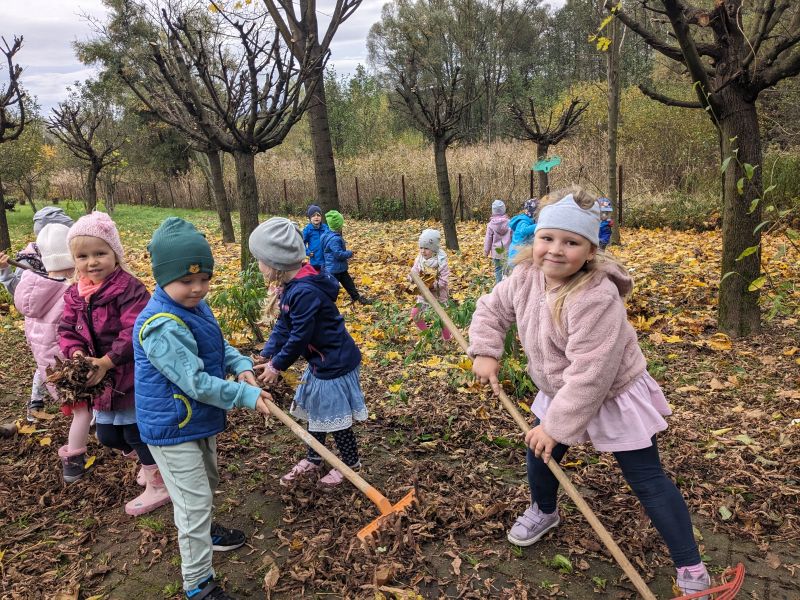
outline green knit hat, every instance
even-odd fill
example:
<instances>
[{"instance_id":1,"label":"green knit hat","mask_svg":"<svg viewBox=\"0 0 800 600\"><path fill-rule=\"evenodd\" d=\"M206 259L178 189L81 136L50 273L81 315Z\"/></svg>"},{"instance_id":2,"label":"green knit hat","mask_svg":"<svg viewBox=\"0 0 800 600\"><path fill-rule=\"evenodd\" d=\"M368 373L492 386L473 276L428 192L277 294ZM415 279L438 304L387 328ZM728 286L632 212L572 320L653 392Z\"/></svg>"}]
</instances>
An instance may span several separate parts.
<instances>
[{"instance_id":1,"label":"green knit hat","mask_svg":"<svg viewBox=\"0 0 800 600\"><path fill-rule=\"evenodd\" d=\"M148 248L150 254L154 278L159 286L163 287L172 282L183 277L202 272L213 276L214 260L210 246L204 235L197 230L193 224L180 218L174 217L168 217L154 233Z\"/></svg>"},{"instance_id":2,"label":"green knit hat","mask_svg":"<svg viewBox=\"0 0 800 600\"><path fill-rule=\"evenodd\" d=\"M344 221L343 217L340 212L335 210L331 210L325 214L326 221L330 229L334 231L341 231Z\"/></svg>"}]
</instances>

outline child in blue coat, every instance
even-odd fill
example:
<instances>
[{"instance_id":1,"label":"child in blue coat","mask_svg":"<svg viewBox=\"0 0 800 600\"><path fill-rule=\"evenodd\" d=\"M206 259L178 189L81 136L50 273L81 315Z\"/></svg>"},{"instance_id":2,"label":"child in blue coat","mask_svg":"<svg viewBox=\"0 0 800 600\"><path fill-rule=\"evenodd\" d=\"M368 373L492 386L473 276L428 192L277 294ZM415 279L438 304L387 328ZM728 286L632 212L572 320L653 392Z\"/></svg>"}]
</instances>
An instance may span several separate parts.
<instances>
[{"instance_id":1,"label":"child in blue coat","mask_svg":"<svg viewBox=\"0 0 800 600\"><path fill-rule=\"evenodd\" d=\"M321 208L317 205L311 204L307 210L307 215L309 222L303 230L303 238L306 248L306 253L310 264L318 270L322 270L324 263L324 258L321 246L322 237L329 229L328 225L324 223Z\"/></svg>"},{"instance_id":2,"label":"child in blue coat","mask_svg":"<svg viewBox=\"0 0 800 600\"><path fill-rule=\"evenodd\" d=\"M359 380L361 355L336 306L339 286L335 278L326 273L319 273L305 262L305 249L299 229L289 219L274 217L258 226L249 238L249 249L258 262L269 288L278 290L267 310L278 310L276 323L261 353L269 362L256 366L260 382L272 383L302 355L308 364L296 391L290 412L296 418L307 421L309 433L323 445L328 433L332 433L342 459L347 466L357 470L360 466L356 439L352 429L353 422L367 420L368 414ZM281 485L289 485L299 478L319 474L322 458L309 446L306 457L281 478ZM343 475L335 467L317 482L319 487L332 488L343 482Z\"/></svg>"},{"instance_id":3,"label":"child in blue coat","mask_svg":"<svg viewBox=\"0 0 800 600\"><path fill-rule=\"evenodd\" d=\"M513 264L512 260L519 250L521 246L532 243L536 227L535 214L538 204L538 200L534 198L530 198L524 202L522 212L511 219L508 225L512 231L512 236L511 245L509 251L509 261L508 270L513 269Z\"/></svg>"},{"instance_id":4,"label":"child in blue coat","mask_svg":"<svg viewBox=\"0 0 800 600\"><path fill-rule=\"evenodd\" d=\"M613 225L613 218L612 220L613 209L610 200L602 196L598 201L601 213L601 221L599 231L599 248L604 249L607 247L611 240Z\"/></svg>"},{"instance_id":5,"label":"child in blue coat","mask_svg":"<svg viewBox=\"0 0 800 600\"><path fill-rule=\"evenodd\" d=\"M219 481L215 438L226 427L226 412L234 407L247 407L269 415L269 394L258 387L251 360L242 355L225 341L218 323L205 301L215 263L209 244L190 222L171 216L156 230L148 247L157 286L150 300L134 323L135 391L136 414L140 437L148 445L171 497L181 556L181 568L186 599L233 600L215 583L212 562L213 551L231 551L245 544L245 533L212 522L214 491ZM235 375L236 381L225 379L228 374Z\"/></svg>"},{"instance_id":6,"label":"child in blue coat","mask_svg":"<svg viewBox=\"0 0 800 600\"><path fill-rule=\"evenodd\" d=\"M360 294L357 289L353 280L348 271L348 261L353 257L353 250L346 250L346 245L341 233L344 220L342 215L337 211L331 209L325 216L329 230L322 235L321 243L324 259L324 270L338 280L350 296L352 301L367 305L372 304L372 300Z\"/></svg>"}]
</instances>

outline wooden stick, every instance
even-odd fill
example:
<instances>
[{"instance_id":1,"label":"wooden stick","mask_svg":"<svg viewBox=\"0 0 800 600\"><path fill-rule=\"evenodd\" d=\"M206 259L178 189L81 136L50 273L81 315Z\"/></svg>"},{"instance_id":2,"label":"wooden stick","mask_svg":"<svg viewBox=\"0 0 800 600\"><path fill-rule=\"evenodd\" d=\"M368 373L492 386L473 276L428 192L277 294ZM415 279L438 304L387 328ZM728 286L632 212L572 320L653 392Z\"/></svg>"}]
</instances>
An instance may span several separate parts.
<instances>
[{"instance_id":1,"label":"wooden stick","mask_svg":"<svg viewBox=\"0 0 800 600\"><path fill-rule=\"evenodd\" d=\"M551 459L546 464L589 523L640 594L646 600L657 600L654 595L607 530L599 520L580 493L555 460ZM425 298L439 316L455 338L465 354L469 348L466 340L417 273L412 272L411 277L417 285ZM514 404L501 388L498 395L501 402L505 408L511 415L522 431L526 433L531 429L530 425Z\"/></svg>"}]
</instances>

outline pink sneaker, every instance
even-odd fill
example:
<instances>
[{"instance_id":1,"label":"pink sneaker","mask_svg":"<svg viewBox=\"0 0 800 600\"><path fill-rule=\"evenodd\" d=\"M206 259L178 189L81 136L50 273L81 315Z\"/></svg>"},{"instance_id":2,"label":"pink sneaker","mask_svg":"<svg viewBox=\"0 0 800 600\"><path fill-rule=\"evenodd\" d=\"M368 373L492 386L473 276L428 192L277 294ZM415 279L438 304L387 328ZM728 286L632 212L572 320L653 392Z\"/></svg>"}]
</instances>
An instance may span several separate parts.
<instances>
[{"instance_id":1,"label":"pink sneaker","mask_svg":"<svg viewBox=\"0 0 800 600\"><path fill-rule=\"evenodd\" d=\"M328 473L317 482L317 487L322 488L330 489L335 487L339 485L343 482L344 478L342 474L336 469L332 468Z\"/></svg>"},{"instance_id":2,"label":"pink sneaker","mask_svg":"<svg viewBox=\"0 0 800 600\"><path fill-rule=\"evenodd\" d=\"M686 567L677 568L676 584L684 595L694 594L711 588L711 578L704 564L702 562L698 564ZM702 596L697 600L708 600L709 596Z\"/></svg>"},{"instance_id":3,"label":"pink sneaker","mask_svg":"<svg viewBox=\"0 0 800 600\"><path fill-rule=\"evenodd\" d=\"M143 466L146 482L145 490L136 498L126 503L125 512L130 515L136 516L148 513L170 502L171 500L163 480L156 465Z\"/></svg>"},{"instance_id":4,"label":"pink sneaker","mask_svg":"<svg viewBox=\"0 0 800 600\"><path fill-rule=\"evenodd\" d=\"M305 459L303 459L295 465L291 470L280 478L280 484L284 486L290 486L295 480L309 475L318 471L321 467Z\"/></svg>"},{"instance_id":5,"label":"pink sneaker","mask_svg":"<svg viewBox=\"0 0 800 600\"><path fill-rule=\"evenodd\" d=\"M507 539L513 544L518 546L525 547L532 545L544 536L547 531L556 527L560 522L560 518L557 510L550 514L545 513L540 510L536 504L532 504L524 513L518 517L516 521L507 535Z\"/></svg>"}]
</instances>

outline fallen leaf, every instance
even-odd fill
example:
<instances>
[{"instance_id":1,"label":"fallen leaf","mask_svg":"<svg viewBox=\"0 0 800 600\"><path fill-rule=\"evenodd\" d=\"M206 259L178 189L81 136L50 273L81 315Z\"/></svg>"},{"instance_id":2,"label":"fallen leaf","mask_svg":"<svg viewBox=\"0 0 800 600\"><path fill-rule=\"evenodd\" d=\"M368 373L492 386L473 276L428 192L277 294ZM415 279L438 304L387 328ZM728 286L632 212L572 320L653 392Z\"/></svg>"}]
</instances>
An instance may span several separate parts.
<instances>
[{"instance_id":1,"label":"fallen leaf","mask_svg":"<svg viewBox=\"0 0 800 600\"><path fill-rule=\"evenodd\" d=\"M272 590L276 584L280 576L280 572L278 568L275 564L272 564L270 568L264 576L263 585L268 598Z\"/></svg>"},{"instance_id":2,"label":"fallen leaf","mask_svg":"<svg viewBox=\"0 0 800 600\"><path fill-rule=\"evenodd\" d=\"M778 555L769 551L766 555L766 562L772 569L776 570L780 567L782 563Z\"/></svg>"},{"instance_id":3,"label":"fallen leaf","mask_svg":"<svg viewBox=\"0 0 800 600\"><path fill-rule=\"evenodd\" d=\"M52 443L52 439L49 437L42 437L39 442L41 446L48 446Z\"/></svg>"},{"instance_id":4,"label":"fallen leaf","mask_svg":"<svg viewBox=\"0 0 800 600\"><path fill-rule=\"evenodd\" d=\"M90 456L86 461L84 467L84 469L89 469L94 463L96 459L96 456Z\"/></svg>"},{"instance_id":5,"label":"fallen leaf","mask_svg":"<svg viewBox=\"0 0 800 600\"><path fill-rule=\"evenodd\" d=\"M453 560L451 564L453 571L456 576L460 576L460 568L462 563L462 559L460 557L456 556Z\"/></svg>"},{"instance_id":6,"label":"fallen leaf","mask_svg":"<svg viewBox=\"0 0 800 600\"><path fill-rule=\"evenodd\" d=\"M31 411L31 415L35 417L36 419L40 420L49 421L55 419L57 415L37 410L33 410L35 411Z\"/></svg>"},{"instance_id":7,"label":"fallen leaf","mask_svg":"<svg viewBox=\"0 0 800 600\"><path fill-rule=\"evenodd\" d=\"M36 426L31 424L30 425L26 425L18 427L18 433L21 434L25 435L29 435L33 434L36 430Z\"/></svg>"}]
</instances>

